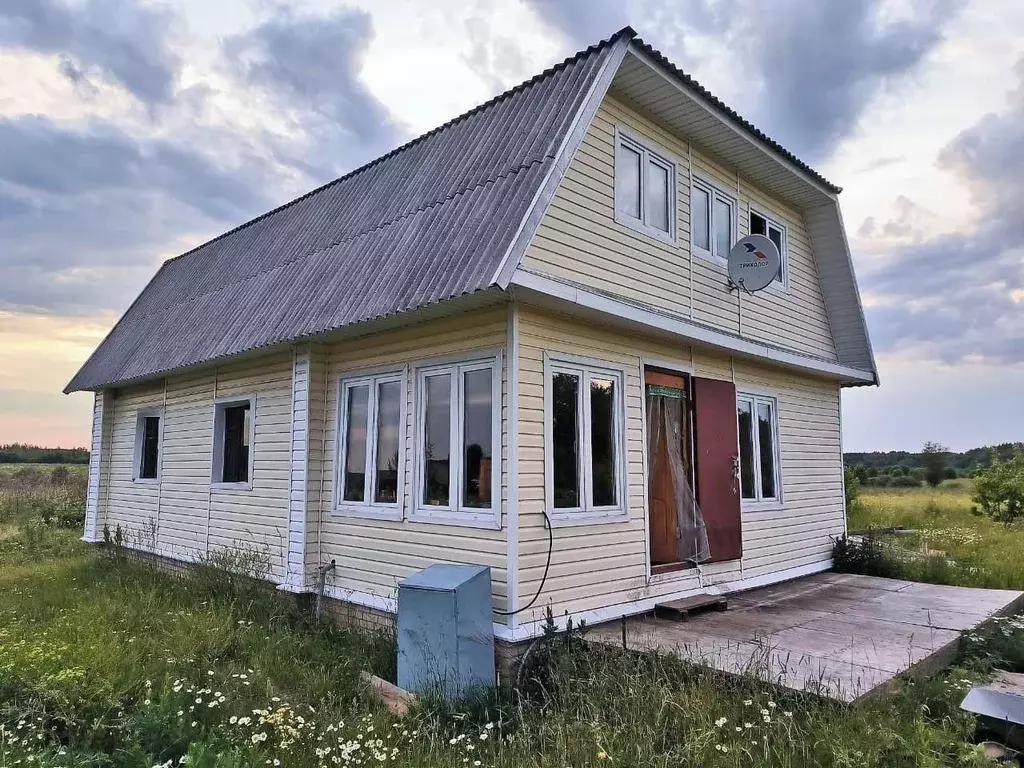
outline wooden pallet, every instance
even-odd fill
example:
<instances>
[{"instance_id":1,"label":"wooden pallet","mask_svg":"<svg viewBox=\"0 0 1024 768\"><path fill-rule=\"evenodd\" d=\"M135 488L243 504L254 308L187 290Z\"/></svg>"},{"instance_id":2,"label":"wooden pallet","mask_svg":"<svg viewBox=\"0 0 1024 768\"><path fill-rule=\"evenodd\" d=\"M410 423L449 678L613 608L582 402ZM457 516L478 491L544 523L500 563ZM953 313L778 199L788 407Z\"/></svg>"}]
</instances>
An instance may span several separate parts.
<instances>
[{"instance_id":1,"label":"wooden pallet","mask_svg":"<svg viewBox=\"0 0 1024 768\"><path fill-rule=\"evenodd\" d=\"M727 610L727 599L721 596L705 595L700 595L692 597L655 604L655 615L660 618L670 619L679 621L684 620L693 614L710 610L723 611Z\"/></svg>"}]
</instances>

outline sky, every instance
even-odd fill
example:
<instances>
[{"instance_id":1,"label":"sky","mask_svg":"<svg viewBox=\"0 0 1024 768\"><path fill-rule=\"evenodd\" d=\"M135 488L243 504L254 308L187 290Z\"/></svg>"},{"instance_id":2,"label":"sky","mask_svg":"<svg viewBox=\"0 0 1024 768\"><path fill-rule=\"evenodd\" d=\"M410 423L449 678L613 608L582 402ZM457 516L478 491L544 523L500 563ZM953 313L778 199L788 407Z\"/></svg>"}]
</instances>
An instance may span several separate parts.
<instances>
[{"instance_id":1,"label":"sky","mask_svg":"<svg viewBox=\"0 0 1024 768\"><path fill-rule=\"evenodd\" d=\"M0 0L0 440L67 446L88 444L91 394L62 395L63 387L163 261L394 148L628 24L670 59L774 138L844 189L840 199L883 385L843 392L845 450L914 450L929 439L958 450L1024 438L1024 197L1024 3L940 0L627 0L366 0L362 2L211 0Z\"/></svg>"}]
</instances>

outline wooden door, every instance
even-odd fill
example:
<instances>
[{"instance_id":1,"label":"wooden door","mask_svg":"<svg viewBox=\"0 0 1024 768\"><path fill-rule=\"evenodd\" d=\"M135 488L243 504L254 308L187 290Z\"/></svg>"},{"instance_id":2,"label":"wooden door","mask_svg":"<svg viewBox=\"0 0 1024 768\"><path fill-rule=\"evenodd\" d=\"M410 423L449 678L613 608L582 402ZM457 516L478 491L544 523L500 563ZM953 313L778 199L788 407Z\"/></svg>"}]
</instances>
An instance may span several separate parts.
<instances>
[{"instance_id":1,"label":"wooden door","mask_svg":"<svg viewBox=\"0 0 1024 768\"><path fill-rule=\"evenodd\" d=\"M694 378L694 407L696 478L696 495L704 518L710 553L710 563L738 559L742 554L742 541L739 485L735 475L738 447L737 409L735 386L729 381Z\"/></svg>"},{"instance_id":2,"label":"wooden door","mask_svg":"<svg viewBox=\"0 0 1024 768\"><path fill-rule=\"evenodd\" d=\"M667 449L653 443L654 437L648 434L648 498L649 520L650 558L652 565L674 564L678 559L677 540L678 515ZM648 369L645 373L645 385L656 388L662 387L686 392L686 381L684 377ZM668 437L661 433L659 441L663 442ZM684 407L685 403L680 400L679 407ZM684 450L682 455L687 456L689 452Z\"/></svg>"}]
</instances>

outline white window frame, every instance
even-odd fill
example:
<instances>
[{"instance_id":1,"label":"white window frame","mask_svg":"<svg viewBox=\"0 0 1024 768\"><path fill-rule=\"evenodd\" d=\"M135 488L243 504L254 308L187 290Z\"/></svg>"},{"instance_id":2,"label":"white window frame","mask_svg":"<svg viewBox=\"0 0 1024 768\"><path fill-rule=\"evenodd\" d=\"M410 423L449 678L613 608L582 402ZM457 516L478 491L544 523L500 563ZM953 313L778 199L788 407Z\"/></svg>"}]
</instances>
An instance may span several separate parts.
<instances>
[{"instance_id":1,"label":"white window frame","mask_svg":"<svg viewBox=\"0 0 1024 768\"><path fill-rule=\"evenodd\" d=\"M501 530L502 429L502 354L499 349L462 356L448 357L419 362L414 368L414 392L415 434L413 460L415 466L409 521L454 525ZM492 389L491 508L463 507L462 494L465 469L463 465L464 419L464 374L470 370L491 370ZM450 468L449 505L444 507L423 504L425 443L425 380L428 375L449 374L452 388L450 394Z\"/></svg>"},{"instance_id":2,"label":"white window frame","mask_svg":"<svg viewBox=\"0 0 1024 768\"><path fill-rule=\"evenodd\" d=\"M616 222L645 234L675 245L677 234L677 164L668 151L620 126L616 126L614 152L614 175L613 204ZM619 147L623 144L640 155L641 160L640 179L640 217L636 218L619 211L619 187L621 175L619 167ZM668 170L668 180L669 232L664 231L647 223L647 206L648 166L650 161Z\"/></svg>"},{"instance_id":3,"label":"white window frame","mask_svg":"<svg viewBox=\"0 0 1024 768\"><path fill-rule=\"evenodd\" d=\"M257 415L257 395L253 393L238 395L226 396L215 399L213 441L211 475L211 489L216 490L251 491L253 487L254 472L256 419ZM244 482L225 482L219 479L223 477L223 463L224 413L227 408L241 405L249 403L250 416L249 435L249 449L247 476L248 480Z\"/></svg>"},{"instance_id":4,"label":"white window frame","mask_svg":"<svg viewBox=\"0 0 1024 768\"><path fill-rule=\"evenodd\" d=\"M751 403L753 428L752 443L754 453L754 481L755 497L751 499L743 498L741 479L737 477L741 501L741 508L745 511L761 511L781 508L783 504L783 493L779 428L778 397L774 394L747 390L737 391L737 428L739 419L738 406L742 400ZM762 497L761 453L760 436L757 426L757 407L758 403L770 405L772 415L772 434L773 438L771 447L775 472L775 487L776 493L774 497ZM737 457L741 456L738 430ZM743 462L740 460L741 472Z\"/></svg>"},{"instance_id":5,"label":"white window frame","mask_svg":"<svg viewBox=\"0 0 1024 768\"><path fill-rule=\"evenodd\" d=\"M627 377L625 367L605 361L554 352L544 352L544 449L545 471L545 506L552 527L629 522L626 422L625 406ZM577 420L580 430L577 460L579 465L577 470L582 504L576 508L554 507L553 453L553 417L552 390L553 376L556 372L580 376L580 395L577 405ZM611 506L595 507L593 502L592 425L590 415L590 381L592 377L613 379L618 393L614 405L616 462L615 473L618 504Z\"/></svg>"},{"instance_id":6,"label":"white window frame","mask_svg":"<svg viewBox=\"0 0 1024 768\"><path fill-rule=\"evenodd\" d=\"M343 516L400 521L404 518L406 461L408 381L408 365L398 369L392 368L340 376L337 382L337 416L335 434L335 457L334 486L332 510L334 514ZM395 503L374 502L377 453L377 397L379 384L390 382L400 382L399 436L397 498ZM347 443L348 390L356 386L368 386L367 451L363 503L344 500L344 474L347 457Z\"/></svg>"},{"instance_id":7,"label":"white window frame","mask_svg":"<svg viewBox=\"0 0 1024 768\"><path fill-rule=\"evenodd\" d=\"M779 218L770 214L764 209L754 205L749 205L747 217L748 232L753 232L750 228L750 215L756 215L766 220L767 227L774 227L780 231L782 246L780 250L781 264L779 279L773 281L768 287L778 290L788 290L788 228Z\"/></svg>"},{"instance_id":8,"label":"white window frame","mask_svg":"<svg viewBox=\"0 0 1024 768\"><path fill-rule=\"evenodd\" d=\"M143 408L137 412L135 434L132 476L132 482L138 484L159 484L162 476L163 443L165 430L164 409L160 407ZM157 451L157 469L155 478L144 478L140 476L144 436L144 429L145 419L155 417L159 419L159 425Z\"/></svg>"},{"instance_id":9,"label":"white window frame","mask_svg":"<svg viewBox=\"0 0 1024 768\"><path fill-rule=\"evenodd\" d=\"M730 232L728 239L731 245L738 239L739 205L735 192L728 191L708 178L695 174L691 174L690 197L690 236L691 254L713 262L723 267L727 266L728 254L719 254L715 252L716 242L716 232L722 223L716 221L715 212L715 203L716 199L729 204L731 211L730 220L728 224ZM693 237L693 189L700 189L706 192L709 198L709 249L705 249L696 244Z\"/></svg>"}]
</instances>

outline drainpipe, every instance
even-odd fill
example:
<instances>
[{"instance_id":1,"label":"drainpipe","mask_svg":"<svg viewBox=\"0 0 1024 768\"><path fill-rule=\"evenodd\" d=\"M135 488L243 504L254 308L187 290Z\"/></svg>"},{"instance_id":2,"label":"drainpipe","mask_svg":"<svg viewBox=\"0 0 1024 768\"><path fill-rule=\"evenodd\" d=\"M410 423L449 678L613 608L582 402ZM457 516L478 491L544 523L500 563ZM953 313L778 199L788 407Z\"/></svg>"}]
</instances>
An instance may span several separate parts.
<instances>
[{"instance_id":1,"label":"drainpipe","mask_svg":"<svg viewBox=\"0 0 1024 768\"><path fill-rule=\"evenodd\" d=\"M336 569L336 561L333 559L317 568L318 574L316 590L315 613L315 620L320 621L322 610L322 601L325 588L326 577L327 573Z\"/></svg>"}]
</instances>

